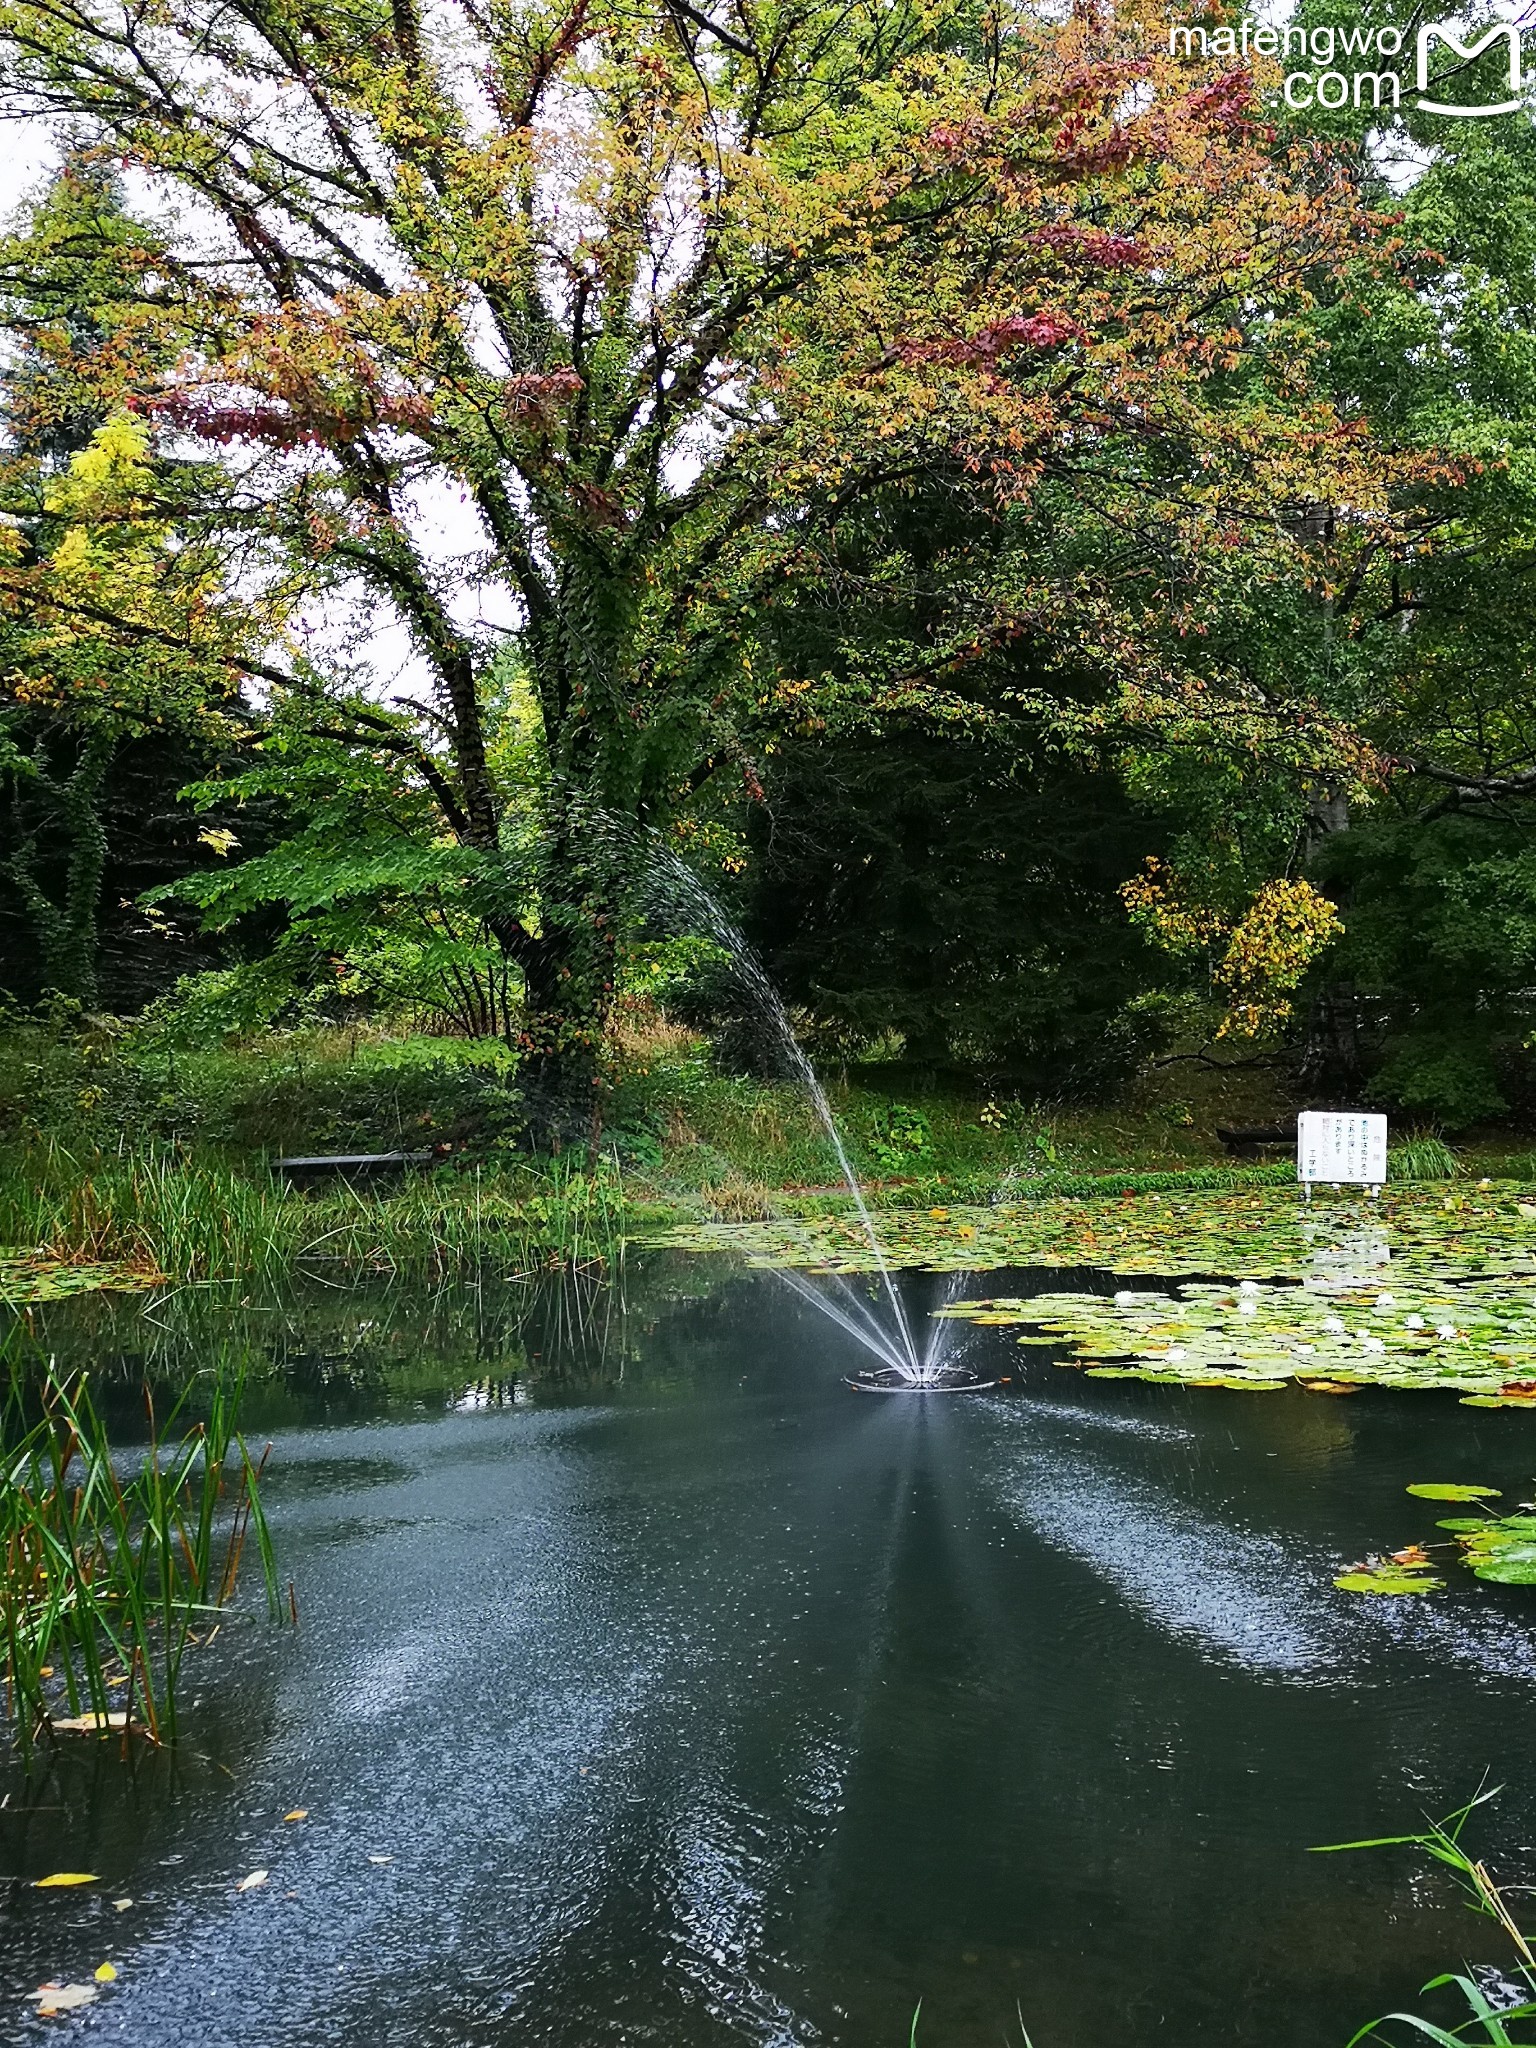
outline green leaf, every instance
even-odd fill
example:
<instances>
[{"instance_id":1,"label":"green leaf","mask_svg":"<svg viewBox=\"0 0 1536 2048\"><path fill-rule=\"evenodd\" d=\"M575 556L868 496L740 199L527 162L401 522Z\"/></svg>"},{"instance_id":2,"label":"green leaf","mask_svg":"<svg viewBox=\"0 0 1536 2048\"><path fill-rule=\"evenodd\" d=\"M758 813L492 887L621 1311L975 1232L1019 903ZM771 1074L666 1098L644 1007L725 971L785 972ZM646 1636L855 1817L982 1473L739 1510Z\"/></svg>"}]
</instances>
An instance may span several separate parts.
<instances>
[{"instance_id":1,"label":"green leaf","mask_svg":"<svg viewBox=\"0 0 1536 2048\"><path fill-rule=\"evenodd\" d=\"M1469 1557L1467 1561L1477 1577L1491 1582L1520 1585L1536 1584L1536 1546L1490 1553L1486 1556Z\"/></svg>"},{"instance_id":2,"label":"green leaf","mask_svg":"<svg viewBox=\"0 0 1536 2048\"><path fill-rule=\"evenodd\" d=\"M1333 1583L1337 1589L1357 1594L1394 1597L1431 1592L1443 1589L1444 1581L1432 1576L1412 1573L1400 1567L1384 1567L1347 1573L1336 1578Z\"/></svg>"},{"instance_id":3,"label":"green leaf","mask_svg":"<svg viewBox=\"0 0 1536 2048\"><path fill-rule=\"evenodd\" d=\"M1431 1500L1462 1501L1499 1497L1499 1489L1473 1484L1445 1483L1413 1483L1405 1489L1410 1495Z\"/></svg>"}]
</instances>

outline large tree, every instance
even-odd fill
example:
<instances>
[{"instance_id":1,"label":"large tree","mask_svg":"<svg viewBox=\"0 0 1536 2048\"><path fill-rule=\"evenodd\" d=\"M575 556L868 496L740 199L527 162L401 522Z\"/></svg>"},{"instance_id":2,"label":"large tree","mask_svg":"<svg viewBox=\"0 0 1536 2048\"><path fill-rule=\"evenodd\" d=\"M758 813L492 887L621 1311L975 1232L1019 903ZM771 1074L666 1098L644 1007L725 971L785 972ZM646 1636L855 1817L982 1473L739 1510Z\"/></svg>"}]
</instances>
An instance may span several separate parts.
<instances>
[{"instance_id":1,"label":"large tree","mask_svg":"<svg viewBox=\"0 0 1536 2048\"><path fill-rule=\"evenodd\" d=\"M923 478L972 495L995 524L995 541L947 564L946 602L863 678L871 703L930 704L977 652L1065 620L1146 709L1179 689L1178 663L1142 672L1134 612L1091 558L1058 575L1031 551L1029 506L1048 488L1080 493L1104 531L1187 574L1202 555L1295 550L1285 507L1347 500L1364 522L1385 500L1358 428L1318 394L1305 310L1319 281L1359 254L1371 231L1319 152L1285 153L1251 113L1249 81L1159 57L1160 22L1086 7L1066 22L998 12L976 0L625 0L521 0L426 10L407 0L0 0L3 111L84 123L158 211L165 252L102 375L141 404L186 477L165 487L174 512L244 553L250 582L302 568L313 593L356 598L405 627L422 681L396 691L295 648L253 660L278 720L406 763L462 855L463 888L524 977L527 1069L553 1103L590 1099L634 826L665 826L705 785L733 776L754 788L753 748L765 722L803 708L819 679L775 675L760 621L809 579L836 581L839 524L866 498ZM537 769L513 789L495 770L496 605L525 659L540 723Z\"/></svg>"}]
</instances>

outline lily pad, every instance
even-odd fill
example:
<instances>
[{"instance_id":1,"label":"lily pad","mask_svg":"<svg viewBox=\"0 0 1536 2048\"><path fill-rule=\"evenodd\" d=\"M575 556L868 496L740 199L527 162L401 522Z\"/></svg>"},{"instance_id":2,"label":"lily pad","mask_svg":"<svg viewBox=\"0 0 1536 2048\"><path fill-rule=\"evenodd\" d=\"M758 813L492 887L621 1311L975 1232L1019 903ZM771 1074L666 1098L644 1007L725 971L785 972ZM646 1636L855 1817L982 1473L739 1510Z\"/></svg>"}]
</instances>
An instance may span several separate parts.
<instances>
[{"instance_id":1,"label":"lily pad","mask_svg":"<svg viewBox=\"0 0 1536 2048\"><path fill-rule=\"evenodd\" d=\"M1487 1554L1469 1555L1467 1561L1477 1577L1492 1582L1521 1585L1536 1584L1536 1547L1516 1548L1510 1545Z\"/></svg>"},{"instance_id":2,"label":"lily pad","mask_svg":"<svg viewBox=\"0 0 1536 2048\"><path fill-rule=\"evenodd\" d=\"M1428 1188L1403 1186L1374 1201L1351 1197L1304 1205L1293 1190L1269 1185L1237 1190L1080 1199L1063 1197L939 1212L887 1210L874 1211L874 1226L886 1258L894 1265L953 1271L1019 1266L1092 1267L1129 1275L1189 1276L1217 1272L1258 1279L1328 1277L1378 1283L1390 1261L1394 1293L1405 1262L1455 1280L1536 1275L1536 1238L1518 1210L1523 1184L1500 1183L1454 1198L1450 1208ZM744 1223L698 1222L649 1233L644 1242L679 1249L740 1251L758 1263L873 1271L878 1263L857 1217L844 1213Z\"/></svg>"},{"instance_id":3,"label":"lily pad","mask_svg":"<svg viewBox=\"0 0 1536 2048\"><path fill-rule=\"evenodd\" d=\"M1526 1503L1507 1516L1447 1517L1436 1524L1454 1538L1463 1562L1479 1579L1514 1585L1536 1585L1536 1505ZM1384 1558L1370 1558L1333 1581L1342 1590L1359 1593L1435 1590L1444 1582L1421 1577L1432 1567L1430 1553L1423 1545L1413 1544ZM1430 1499L1491 1497L1497 1490L1478 1486L1420 1483L1407 1488L1411 1494ZM1412 1584L1397 1583L1406 1576Z\"/></svg>"},{"instance_id":4,"label":"lily pad","mask_svg":"<svg viewBox=\"0 0 1536 2048\"><path fill-rule=\"evenodd\" d=\"M1397 1597L1429 1593L1443 1589L1444 1581L1425 1572L1388 1563L1363 1565L1335 1578L1334 1585L1340 1590L1363 1595Z\"/></svg>"},{"instance_id":5,"label":"lily pad","mask_svg":"<svg viewBox=\"0 0 1536 2048\"><path fill-rule=\"evenodd\" d=\"M1450 1392L1476 1407L1536 1406L1536 1236L1519 1205L1532 1206L1523 1183L1492 1184L1447 1195L1418 1185L1391 1189L1378 1201L1351 1196L1306 1205L1282 1187L1085 1200L1056 1197L1015 1204L924 1212L876 1211L873 1226L892 1266L967 1273L1002 1267L1074 1269L1099 1290L975 1297L946 1304L937 1315L990 1330L1017 1325L1020 1343L1064 1347L1071 1362L1095 1373L1247 1390L1298 1381L1321 1393L1369 1386ZM737 1251L755 1264L850 1274L875 1270L876 1258L859 1221L845 1213L745 1224L705 1223L661 1232L648 1241L683 1248ZM1158 1277L1158 1287L1124 1285L1137 1275Z\"/></svg>"},{"instance_id":6,"label":"lily pad","mask_svg":"<svg viewBox=\"0 0 1536 2048\"><path fill-rule=\"evenodd\" d=\"M1499 1497L1499 1490L1475 1484L1447 1483L1425 1483L1408 1484L1406 1490L1409 1494L1424 1499L1456 1502Z\"/></svg>"},{"instance_id":7,"label":"lily pad","mask_svg":"<svg viewBox=\"0 0 1536 2048\"><path fill-rule=\"evenodd\" d=\"M151 1266L98 1262L67 1263L40 1255L0 1251L0 1306L28 1306L99 1290L146 1291L164 1283L165 1276Z\"/></svg>"}]
</instances>

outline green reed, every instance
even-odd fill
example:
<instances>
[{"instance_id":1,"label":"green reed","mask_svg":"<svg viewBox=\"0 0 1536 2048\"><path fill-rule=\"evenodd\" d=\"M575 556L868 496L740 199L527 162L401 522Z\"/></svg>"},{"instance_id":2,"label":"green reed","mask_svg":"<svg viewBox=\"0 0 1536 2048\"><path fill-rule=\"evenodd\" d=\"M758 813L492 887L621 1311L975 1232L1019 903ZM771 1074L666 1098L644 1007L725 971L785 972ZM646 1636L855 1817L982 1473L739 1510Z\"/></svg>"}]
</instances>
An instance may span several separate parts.
<instances>
[{"instance_id":1,"label":"green reed","mask_svg":"<svg viewBox=\"0 0 1536 2048\"><path fill-rule=\"evenodd\" d=\"M240 1386L214 1382L207 1419L183 1425L184 1398L162 1422L146 1387L147 1444L131 1453L115 1452L84 1376L68 1381L51 1366L29 1386L13 1362L9 1394L0 1417L0 1648L7 1708L24 1752L57 1721L70 1720L85 1731L136 1731L159 1743L175 1739L178 1689L186 1649L233 1598L247 1543L254 1541L270 1610L280 1616L276 1567L258 1491L263 1459L253 1462L236 1427Z\"/></svg>"},{"instance_id":2,"label":"green reed","mask_svg":"<svg viewBox=\"0 0 1536 2048\"><path fill-rule=\"evenodd\" d=\"M613 1161L552 1161L542 1168L416 1171L383 1188L336 1182L312 1193L295 1190L260 1164L237 1169L214 1157L149 1148L116 1154L70 1150L55 1140L12 1155L0 1172L0 1245L68 1261L118 1261L180 1281L249 1276L276 1278L304 1261L353 1263L379 1270L441 1271L491 1262L519 1269L612 1264L623 1255L627 1209L621 1175Z\"/></svg>"},{"instance_id":3,"label":"green reed","mask_svg":"<svg viewBox=\"0 0 1536 2048\"><path fill-rule=\"evenodd\" d=\"M1454 1151L1436 1134L1419 1132L1410 1134L1388 1149L1388 1176L1395 1181L1422 1181L1455 1179L1463 1173L1463 1166Z\"/></svg>"},{"instance_id":4,"label":"green reed","mask_svg":"<svg viewBox=\"0 0 1536 2048\"><path fill-rule=\"evenodd\" d=\"M1391 2013L1360 2028L1345 2047L1360 2048L1365 2042L1389 2043L1394 2037L1379 2031L1388 2026L1406 2029L1411 2037L1437 2044L1437 2048L1534 2048L1536 2033L1529 2024L1536 2019L1536 1954L1510 1908L1507 1888L1498 1886L1482 1860L1471 1857L1460 1838L1473 1811L1497 1795L1498 1787L1483 1789L1462 1808L1410 1835L1320 1846L1314 1854L1389 1847L1415 1847L1454 1872L1470 1909L1497 1923L1514 1948L1516 1977L1530 1996L1497 2005L1470 1970L1444 1972L1421 1987L1426 1991L1455 1988L1471 2016L1449 2029L1417 2013ZM1515 2022L1522 2022L1517 2033L1508 2031Z\"/></svg>"}]
</instances>

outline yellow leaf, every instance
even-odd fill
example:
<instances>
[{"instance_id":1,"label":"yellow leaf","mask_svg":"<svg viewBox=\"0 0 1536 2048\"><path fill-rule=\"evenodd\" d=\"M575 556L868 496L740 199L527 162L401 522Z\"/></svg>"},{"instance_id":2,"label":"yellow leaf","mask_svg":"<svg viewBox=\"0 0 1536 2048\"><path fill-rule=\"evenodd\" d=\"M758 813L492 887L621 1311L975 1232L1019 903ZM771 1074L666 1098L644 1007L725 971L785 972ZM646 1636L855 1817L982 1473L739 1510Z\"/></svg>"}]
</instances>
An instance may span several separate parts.
<instances>
[{"instance_id":1,"label":"yellow leaf","mask_svg":"<svg viewBox=\"0 0 1536 2048\"><path fill-rule=\"evenodd\" d=\"M109 1962L103 1962L94 1972L95 1981L99 1983L107 1983L116 1981L118 1973L115 1967Z\"/></svg>"},{"instance_id":2,"label":"yellow leaf","mask_svg":"<svg viewBox=\"0 0 1536 2048\"><path fill-rule=\"evenodd\" d=\"M34 1881L34 1888L48 1888L77 1886L100 1881L95 1874L71 1872L58 1872Z\"/></svg>"},{"instance_id":3,"label":"yellow leaf","mask_svg":"<svg viewBox=\"0 0 1536 2048\"><path fill-rule=\"evenodd\" d=\"M285 1822L297 1822L302 1821L308 1817L308 1809L294 1809L285 1814L283 1818Z\"/></svg>"}]
</instances>

